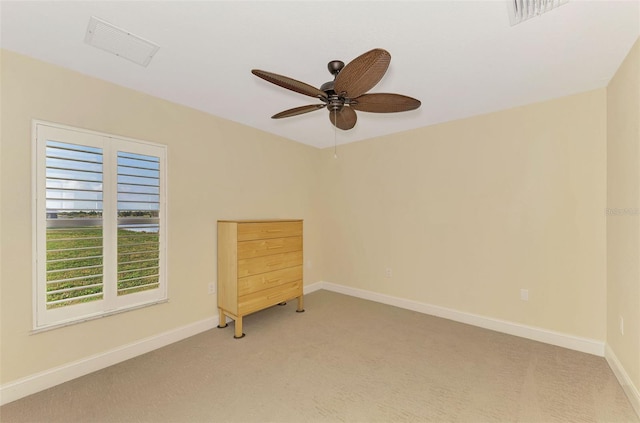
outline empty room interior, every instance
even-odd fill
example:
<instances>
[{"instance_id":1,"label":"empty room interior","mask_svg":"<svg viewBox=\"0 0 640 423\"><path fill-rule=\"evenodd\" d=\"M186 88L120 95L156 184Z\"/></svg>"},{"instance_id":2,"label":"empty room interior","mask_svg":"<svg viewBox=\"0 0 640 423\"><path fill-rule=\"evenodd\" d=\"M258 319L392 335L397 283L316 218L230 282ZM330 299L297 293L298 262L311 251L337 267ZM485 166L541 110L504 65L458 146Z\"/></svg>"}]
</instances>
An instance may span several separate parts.
<instances>
[{"instance_id":1,"label":"empty room interior","mask_svg":"<svg viewBox=\"0 0 640 423\"><path fill-rule=\"evenodd\" d=\"M0 420L5 421L631 421L640 420L640 1L489 0L485 1L291 1L133 2L1 1L0 68Z\"/></svg>"}]
</instances>

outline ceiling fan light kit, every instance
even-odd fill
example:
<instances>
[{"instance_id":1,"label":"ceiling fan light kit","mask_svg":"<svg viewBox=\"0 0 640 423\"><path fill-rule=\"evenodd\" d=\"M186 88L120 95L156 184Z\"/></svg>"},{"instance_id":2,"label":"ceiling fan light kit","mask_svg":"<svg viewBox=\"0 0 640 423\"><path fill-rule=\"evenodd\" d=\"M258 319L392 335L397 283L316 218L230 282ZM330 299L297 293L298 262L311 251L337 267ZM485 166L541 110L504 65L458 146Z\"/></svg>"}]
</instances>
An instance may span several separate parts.
<instances>
[{"instance_id":1,"label":"ceiling fan light kit","mask_svg":"<svg viewBox=\"0 0 640 423\"><path fill-rule=\"evenodd\" d=\"M277 119L295 116L324 108L328 109L330 122L337 128L344 130L352 129L357 121L356 111L379 113L390 113L407 111L416 109L422 105L420 101L414 98L398 94L384 93L377 93L365 94L380 81L386 72L390 63L391 57L386 50L377 48L369 51L361 55L346 65L341 60L334 60L328 63L328 70L335 78L323 84L319 89L307 84L288 77L256 69L251 70L253 74L271 83L298 93L319 99L322 103L297 107L283 111L272 116L273 119Z\"/></svg>"}]
</instances>

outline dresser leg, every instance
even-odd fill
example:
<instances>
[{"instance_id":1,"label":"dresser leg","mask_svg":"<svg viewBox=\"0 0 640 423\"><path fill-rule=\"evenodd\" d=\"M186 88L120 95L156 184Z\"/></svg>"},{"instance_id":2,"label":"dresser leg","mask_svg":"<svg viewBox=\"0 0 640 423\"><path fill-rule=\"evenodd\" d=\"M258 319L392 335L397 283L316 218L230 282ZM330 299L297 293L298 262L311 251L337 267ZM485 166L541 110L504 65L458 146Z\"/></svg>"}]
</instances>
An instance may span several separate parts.
<instances>
[{"instance_id":1,"label":"dresser leg","mask_svg":"<svg viewBox=\"0 0 640 423\"><path fill-rule=\"evenodd\" d=\"M304 308L304 302L303 295L302 295L296 299L298 300L297 304L297 308L296 312L300 313L305 311Z\"/></svg>"},{"instance_id":2,"label":"dresser leg","mask_svg":"<svg viewBox=\"0 0 640 423\"><path fill-rule=\"evenodd\" d=\"M243 317L242 316L238 316L235 320L235 329L234 338L238 339L242 338L246 335L242 332L243 321Z\"/></svg>"},{"instance_id":3,"label":"dresser leg","mask_svg":"<svg viewBox=\"0 0 640 423\"><path fill-rule=\"evenodd\" d=\"M227 328L226 317L222 309L219 309L219 323L217 327L220 328Z\"/></svg>"}]
</instances>

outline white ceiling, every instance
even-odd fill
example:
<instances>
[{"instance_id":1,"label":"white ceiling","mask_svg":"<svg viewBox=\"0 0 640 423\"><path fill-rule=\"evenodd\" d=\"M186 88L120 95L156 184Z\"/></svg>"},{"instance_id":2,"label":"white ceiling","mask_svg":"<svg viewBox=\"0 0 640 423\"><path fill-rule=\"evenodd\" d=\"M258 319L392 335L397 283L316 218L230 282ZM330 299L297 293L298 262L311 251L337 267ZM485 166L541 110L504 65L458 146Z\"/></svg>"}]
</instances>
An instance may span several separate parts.
<instances>
[{"instance_id":1,"label":"white ceiling","mask_svg":"<svg viewBox=\"0 0 640 423\"><path fill-rule=\"evenodd\" d=\"M44 1L1 1L1 47L310 145L322 147L342 144L581 92L606 86L640 33L640 3L636 0L574 0L550 12L512 27L509 23L506 0L476 1L155 1ZM358 113L358 122L354 130L333 132L326 109L286 119L272 120L269 116L286 109L314 103L314 99L277 87L250 74L252 67L282 74L317 87L332 78L325 65L335 58L346 63L371 48L385 48L393 57L385 78L369 92L395 92L422 100L419 110L395 114ZM147 69L85 44L83 38L92 15L161 45Z\"/></svg>"}]
</instances>

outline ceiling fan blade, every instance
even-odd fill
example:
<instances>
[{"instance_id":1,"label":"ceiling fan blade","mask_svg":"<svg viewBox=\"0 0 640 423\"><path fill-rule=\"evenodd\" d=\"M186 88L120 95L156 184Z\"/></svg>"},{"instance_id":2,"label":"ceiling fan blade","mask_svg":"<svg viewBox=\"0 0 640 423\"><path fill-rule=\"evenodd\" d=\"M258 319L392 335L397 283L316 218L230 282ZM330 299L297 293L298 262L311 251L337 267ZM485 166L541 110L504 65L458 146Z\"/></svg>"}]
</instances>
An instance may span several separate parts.
<instances>
[{"instance_id":1,"label":"ceiling fan blade","mask_svg":"<svg viewBox=\"0 0 640 423\"><path fill-rule=\"evenodd\" d=\"M344 106L340 111L330 111L329 114L330 120L334 126L338 128L343 130L347 130L352 129L355 125L357 120L357 116L355 112L352 108L348 106Z\"/></svg>"},{"instance_id":2,"label":"ceiling fan blade","mask_svg":"<svg viewBox=\"0 0 640 423\"><path fill-rule=\"evenodd\" d=\"M324 92L310 85L285 76L256 69L250 71L255 75L269 82L282 87L311 97L318 98L318 97L327 98L327 94Z\"/></svg>"},{"instance_id":3,"label":"ceiling fan blade","mask_svg":"<svg viewBox=\"0 0 640 423\"><path fill-rule=\"evenodd\" d=\"M276 115L272 116L273 119L277 119L295 116L313 111L326 107L326 104L318 104L316 105L308 105L294 108L286 110L276 114Z\"/></svg>"},{"instance_id":4,"label":"ceiling fan blade","mask_svg":"<svg viewBox=\"0 0 640 423\"><path fill-rule=\"evenodd\" d=\"M387 113L400 112L412 110L419 108L421 104L419 100L406 96L398 94L380 93L375 93L373 94L365 94L354 99L358 103L351 103L352 108L359 111L379 113Z\"/></svg>"},{"instance_id":5,"label":"ceiling fan blade","mask_svg":"<svg viewBox=\"0 0 640 423\"><path fill-rule=\"evenodd\" d=\"M385 74L390 62L391 58L390 54L385 50L381 49L374 49L359 56L344 67L336 77L334 87L335 92L339 94L346 93L348 98L354 98L360 96L375 86Z\"/></svg>"}]
</instances>

